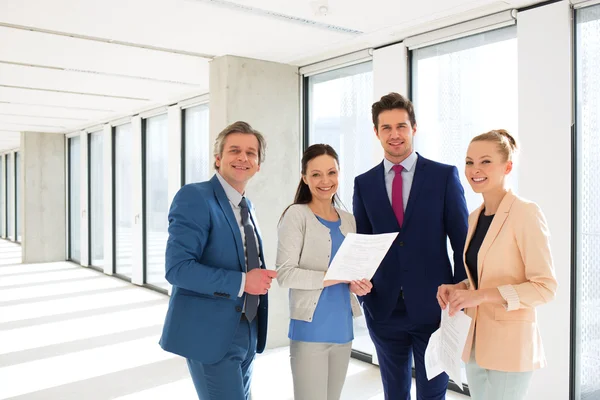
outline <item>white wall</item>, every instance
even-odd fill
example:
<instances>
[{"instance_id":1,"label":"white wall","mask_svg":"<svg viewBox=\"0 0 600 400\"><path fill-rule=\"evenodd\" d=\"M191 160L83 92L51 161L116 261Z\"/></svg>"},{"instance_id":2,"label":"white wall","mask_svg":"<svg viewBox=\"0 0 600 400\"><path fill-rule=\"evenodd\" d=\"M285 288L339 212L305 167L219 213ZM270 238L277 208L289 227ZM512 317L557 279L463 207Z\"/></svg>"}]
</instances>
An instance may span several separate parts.
<instances>
[{"instance_id":1,"label":"white wall","mask_svg":"<svg viewBox=\"0 0 600 400\"><path fill-rule=\"evenodd\" d=\"M571 243L571 168L572 84L572 13L567 0L522 12L518 16L519 132L521 151L519 158L519 187L520 195L536 202L544 212L550 229L552 250L559 286L556 298L553 302L538 308L539 323L548 362L548 367L535 373L528 399L569 399L570 315Z\"/></svg>"}]
</instances>

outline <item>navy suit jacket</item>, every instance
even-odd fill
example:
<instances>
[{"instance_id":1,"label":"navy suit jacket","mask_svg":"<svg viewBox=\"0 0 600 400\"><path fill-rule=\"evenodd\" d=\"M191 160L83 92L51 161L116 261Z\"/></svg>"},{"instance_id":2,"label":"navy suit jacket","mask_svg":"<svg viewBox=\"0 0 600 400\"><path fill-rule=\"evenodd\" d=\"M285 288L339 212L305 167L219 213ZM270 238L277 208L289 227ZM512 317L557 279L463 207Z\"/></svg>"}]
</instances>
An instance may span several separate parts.
<instances>
[{"instance_id":1,"label":"navy suit jacket","mask_svg":"<svg viewBox=\"0 0 600 400\"><path fill-rule=\"evenodd\" d=\"M243 273L246 267L242 235L227 196L217 177L213 176L210 181L185 185L177 193L172 203L169 214L169 235L166 251L166 279L173 287L160 344L164 350L207 364L218 362L223 358L230 346L239 325L245 296L238 297ZM268 300L266 295L261 295L257 316L258 330L257 353L263 352L266 343ZM255 227L259 243L262 269L265 265L262 248L262 242L252 204L248 201L252 221Z\"/></svg>"},{"instance_id":2,"label":"navy suit jacket","mask_svg":"<svg viewBox=\"0 0 600 400\"><path fill-rule=\"evenodd\" d=\"M407 313L411 321L416 324L430 324L439 323L441 311L435 296L439 285L459 282L467 278L463 262L463 251L468 225L468 213L463 190L456 167L435 162L418 155L415 172L402 227L400 228L390 203L386 188L383 162L367 172L355 178L353 205L358 234L374 234L400 232L372 279L373 287L371 293L360 298L368 317L378 321L388 318L396 307L402 290ZM450 241L454 255L454 275L448 254L447 237Z\"/></svg>"}]
</instances>

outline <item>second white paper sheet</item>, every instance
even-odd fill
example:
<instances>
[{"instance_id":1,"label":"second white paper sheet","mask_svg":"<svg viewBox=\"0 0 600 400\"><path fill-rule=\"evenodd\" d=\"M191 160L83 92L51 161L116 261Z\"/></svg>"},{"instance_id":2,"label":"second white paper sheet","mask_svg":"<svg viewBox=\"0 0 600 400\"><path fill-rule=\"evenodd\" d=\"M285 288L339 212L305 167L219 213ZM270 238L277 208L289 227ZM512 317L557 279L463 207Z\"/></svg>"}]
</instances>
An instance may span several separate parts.
<instances>
[{"instance_id":1,"label":"second white paper sheet","mask_svg":"<svg viewBox=\"0 0 600 400\"><path fill-rule=\"evenodd\" d=\"M457 312L453 317L450 317L447 306L442 312L440 328L432 334L425 352L425 363L427 378L430 380L437 376L442 372L446 372L453 381L462 389L461 362L461 358L471 323L471 318L461 311Z\"/></svg>"},{"instance_id":2,"label":"second white paper sheet","mask_svg":"<svg viewBox=\"0 0 600 400\"><path fill-rule=\"evenodd\" d=\"M330 265L326 274L324 280L339 280L348 281L372 278L396 237L398 232L391 233L370 235L351 233L348 234L342 243Z\"/></svg>"}]
</instances>

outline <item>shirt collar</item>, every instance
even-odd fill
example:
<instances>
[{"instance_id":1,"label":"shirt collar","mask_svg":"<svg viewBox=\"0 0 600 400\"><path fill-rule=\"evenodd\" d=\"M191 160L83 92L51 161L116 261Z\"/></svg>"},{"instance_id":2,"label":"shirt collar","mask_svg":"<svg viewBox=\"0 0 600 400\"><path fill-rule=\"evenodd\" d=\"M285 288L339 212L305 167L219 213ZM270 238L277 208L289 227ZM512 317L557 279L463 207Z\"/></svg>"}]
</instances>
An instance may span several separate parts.
<instances>
[{"instance_id":1,"label":"shirt collar","mask_svg":"<svg viewBox=\"0 0 600 400\"><path fill-rule=\"evenodd\" d=\"M413 151L412 152L406 159L405 159L400 163L406 171L411 171L415 165L418 158L417 152ZM393 166L398 164L394 164L386 158L384 158L384 170L388 173L390 172Z\"/></svg>"},{"instance_id":2,"label":"shirt collar","mask_svg":"<svg viewBox=\"0 0 600 400\"><path fill-rule=\"evenodd\" d=\"M217 170L216 175L223 188L228 199L234 206L238 207L241 201L243 196L234 188L222 177Z\"/></svg>"}]
</instances>

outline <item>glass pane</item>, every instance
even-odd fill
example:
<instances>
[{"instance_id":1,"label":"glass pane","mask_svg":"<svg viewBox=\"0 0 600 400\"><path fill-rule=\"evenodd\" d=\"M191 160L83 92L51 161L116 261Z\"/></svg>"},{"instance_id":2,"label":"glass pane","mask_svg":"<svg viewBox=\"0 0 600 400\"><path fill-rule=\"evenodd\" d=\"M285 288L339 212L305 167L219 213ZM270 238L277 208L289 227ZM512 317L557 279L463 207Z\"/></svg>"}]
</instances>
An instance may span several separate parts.
<instances>
[{"instance_id":1,"label":"glass pane","mask_svg":"<svg viewBox=\"0 0 600 400\"><path fill-rule=\"evenodd\" d=\"M96 132L89 135L89 146L90 152L89 157L90 169L89 173L90 181L89 183L90 187L90 243L91 265L98 267L104 267L104 175L103 152L103 136L102 132Z\"/></svg>"},{"instance_id":2,"label":"glass pane","mask_svg":"<svg viewBox=\"0 0 600 400\"><path fill-rule=\"evenodd\" d=\"M322 143L331 145L336 151L340 159L340 175L338 193L342 202L346 209L352 211L353 182L355 177L373 167L373 142L373 131L370 112L372 103L373 84L372 63L368 62L309 77L309 144ZM369 335L364 316L354 319L354 334L353 349L374 356L374 346Z\"/></svg>"},{"instance_id":3,"label":"glass pane","mask_svg":"<svg viewBox=\"0 0 600 400\"><path fill-rule=\"evenodd\" d=\"M168 289L168 284L165 278L165 254L168 235L168 213L169 209L168 186L168 119L166 114L147 119L145 133L145 198L146 256L146 283Z\"/></svg>"},{"instance_id":4,"label":"glass pane","mask_svg":"<svg viewBox=\"0 0 600 400\"><path fill-rule=\"evenodd\" d=\"M81 260L81 251L80 242L81 238L80 217L80 193L81 189L80 176L81 169L80 158L80 137L76 136L69 139L69 250L69 259L78 262Z\"/></svg>"},{"instance_id":5,"label":"glass pane","mask_svg":"<svg viewBox=\"0 0 600 400\"><path fill-rule=\"evenodd\" d=\"M577 290L576 311L577 315L576 338L576 367L575 376L576 399L600 399L600 234L600 148L598 144L600 140L600 5L579 10L576 14L577 118L577 213Z\"/></svg>"},{"instance_id":6,"label":"glass pane","mask_svg":"<svg viewBox=\"0 0 600 400\"><path fill-rule=\"evenodd\" d=\"M209 120L209 109L208 105L202 105L190 108L184 110L184 116L185 136L184 140L185 146L185 183L199 182L208 180L210 172L210 167Z\"/></svg>"},{"instance_id":7,"label":"glass pane","mask_svg":"<svg viewBox=\"0 0 600 400\"><path fill-rule=\"evenodd\" d=\"M21 243L22 237L22 226L21 203L22 199L21 194L21 157L20 152L15 152L16 161L15 165L16 173L16 180L15 184L16 190L16 201L15 205L16 207L16 212L15 216L16 222L17 241Z\"/></svg>"},{"instance_id":8,"label":"glass pane","mask_svg":"<svg viewBox=\"0 0 600 400\"><path fill-rule=\"evenodd\" d=\"M132 139L131 124L126 124L115 128L114 148L115 150L114 160L115 188L114 192L115 200L115 273L131 278L132 266L132 244L133 240L132 231L133 226L132 201L132 165L131 156L133 143Z\"/></svg>"},{"instance_id":9,"label":"glass pane","mask_svg":"<svg viewBox=\"0 0 600 400\"><path fill-rule=\"evenodd\" d=\"M14 227L14 175L14 161L12 153L7 154L7 222L7 236L10 240L14 240L15 236Z\"/></svg>"},{"instance_id":10,"label":"glass pane","mask_svg":"<svg viewBox=\"0 0 600 400\"><path fill-rule=\"evenodd\" d=\"M415 148L422 156L441 162L457 166L470 212L482 203L481 195L473 193L463 173L466 153L469 142L476 135L495 129L504 128L518 140L517 100L517 50L516 27L510 27L476 35L412 51L412 73L413 95L418 129L415 138ZM514 170L509 176L509 184L516 190L518 171L518 159Z\"/></svg>"}]
</instances>

